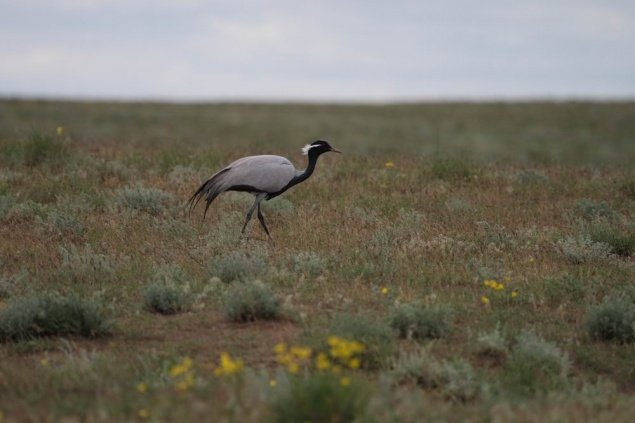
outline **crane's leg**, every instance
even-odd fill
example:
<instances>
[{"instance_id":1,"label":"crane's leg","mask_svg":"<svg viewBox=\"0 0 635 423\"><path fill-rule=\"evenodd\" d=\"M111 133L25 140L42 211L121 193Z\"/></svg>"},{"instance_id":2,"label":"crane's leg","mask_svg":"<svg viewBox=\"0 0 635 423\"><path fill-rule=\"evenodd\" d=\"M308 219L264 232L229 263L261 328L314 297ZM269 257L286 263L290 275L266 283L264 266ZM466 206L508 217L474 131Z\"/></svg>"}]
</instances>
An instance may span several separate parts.
<instances>
[{"instance_id":1,"label":"crane's leg","mask_svg":"<svg viewBox=\"0 0 635 423\"><path fill-rule=\"evenodd\" d=\"M270 241L274 241L273 240L265 223L264 217L261 211L260 204L259 202L257 207L258 211L258 218L260 222Z\"/></svg>"},{"instance_id":2,"label":"crane's leg","mask_svg":"<svg viewBox=\"0 0 635 423\"><path fill-rule=\"evenodd\" d=\"M251 219L253 214L253 213L257 207L259 207L260 202L265 198L266 194L267 193L261 193L256 195L255 201L254 203L248 212L246 216L245 222L241 231L241 235L244 235L247 225Z\"/></svg>"}]
</instances>

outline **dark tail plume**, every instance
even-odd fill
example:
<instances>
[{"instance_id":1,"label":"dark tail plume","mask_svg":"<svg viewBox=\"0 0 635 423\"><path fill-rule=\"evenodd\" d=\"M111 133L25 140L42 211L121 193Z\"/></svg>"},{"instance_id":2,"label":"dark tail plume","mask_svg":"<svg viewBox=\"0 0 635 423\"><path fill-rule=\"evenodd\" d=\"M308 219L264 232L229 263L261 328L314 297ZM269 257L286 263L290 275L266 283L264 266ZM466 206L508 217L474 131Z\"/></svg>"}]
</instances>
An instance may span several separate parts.
<instances>
[{"instance_id":1,"label":"dark tail plume","mask_svg":"<svg viewBox=\"0 0 635 423\"><path fill-rule=\"evenodd\" d=\"M201 185L188 201L187 205L189 208L190 215L192 211L200 201L203 197L206 201L206 205L203 217L205 219L206 214L211 204L217 196L224 192L223 175L230 169L223 169L223 170L215 174Z\"/></svg>"}]
</instances>

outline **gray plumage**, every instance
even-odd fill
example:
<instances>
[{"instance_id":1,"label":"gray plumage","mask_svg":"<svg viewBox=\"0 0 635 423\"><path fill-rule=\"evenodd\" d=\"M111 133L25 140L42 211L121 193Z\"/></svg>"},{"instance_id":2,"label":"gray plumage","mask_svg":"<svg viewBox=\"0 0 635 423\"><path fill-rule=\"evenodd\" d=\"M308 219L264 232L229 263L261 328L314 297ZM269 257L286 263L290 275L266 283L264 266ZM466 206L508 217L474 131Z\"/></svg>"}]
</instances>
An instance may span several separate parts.
<instances>
[{"instance_id":1,"label":"gray plumage","mask_svg":"<svg viewBox=\"0 0 635 423\"><path fill-rule=\"evenodd\" d=\"M261 200L268 200L281 194L291 187L307 179L313 173L318 157L327 151L340 152L330 146L327 141L319 140L303 148L303 153L308 155L308 165L304 171L297 170L289 160L283 157L274 155L262 155L245 157L235 161L216 173L203 183L193 195L188 202L191 212L201 200L205 199L206 205L204 213L204 219L212 202L222 193L228 191L237 191L248 192L256 196L255 202L247 214L241 233L244 234L247 224L256 208L258 209L258 218L269 239L272 239L260 209Z\"/></svg>"}]
</instances>

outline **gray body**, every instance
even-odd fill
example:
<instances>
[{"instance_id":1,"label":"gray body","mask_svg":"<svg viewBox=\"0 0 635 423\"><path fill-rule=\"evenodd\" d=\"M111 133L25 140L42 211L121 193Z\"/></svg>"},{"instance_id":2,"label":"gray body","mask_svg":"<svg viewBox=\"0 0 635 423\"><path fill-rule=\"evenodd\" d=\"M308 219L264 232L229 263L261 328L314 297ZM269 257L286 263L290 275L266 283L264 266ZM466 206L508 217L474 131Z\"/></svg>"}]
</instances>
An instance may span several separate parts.
<instances>
[{"instance_id":1,"label":"gray body","mask_svg":"<svg viewBox=\"0 0 635 423\"><path fill-rule=\"evenodd\" d=\"M258 155L245 157L237 160L218 172L215 176L219 174L218 183L222 184L223 191L233 186L250 186L254 188L253 194L264 192L268 194L282 190L294 177L302 173L294 168L294 166L289 160L281 156L271 155Z\"/></svg>"},{"instance_id":2,"label":"gray body","mask_svg":"<svg viewBox=\"0 0 635 423\"><path fill-rule=\"evenodd\" d=\"M201 199L205 199L206 203L204 217L215 198L223 192L230 191L239 191L248 192L256 196L255 202L247 214L241 233L243 233L256 208L258 209L258 218L267 235L271 239L269 232L260 209L261 200L268 200L281 194L291 187L305 180L312 174L319 156L328 151L340 152L332 147L325 141L319 140L302 148L309 158L307 168L303 171L298 171L290 161L284 157L273 155L266 155L250 156L239 159L226 166L203 183L189 200L190 211L195 207Z\"/></svg>"}]
</instances>

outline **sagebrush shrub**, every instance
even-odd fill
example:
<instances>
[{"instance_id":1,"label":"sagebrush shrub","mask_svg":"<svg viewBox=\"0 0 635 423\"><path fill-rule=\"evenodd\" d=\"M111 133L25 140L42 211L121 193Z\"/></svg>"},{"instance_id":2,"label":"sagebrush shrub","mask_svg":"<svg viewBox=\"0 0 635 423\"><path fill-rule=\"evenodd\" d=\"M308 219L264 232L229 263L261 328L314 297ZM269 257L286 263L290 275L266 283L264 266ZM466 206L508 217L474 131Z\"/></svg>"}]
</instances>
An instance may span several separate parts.
<instances>
[{"instance_id":1,"label":"sagebrush shrub","mask_svg":"<svg viewBox=\"0 0 635 423\"><path fill-rule=\"evenodd\" d=\"M462 359L456 359L448 361L444 361L441 367L439 377L443 392L446 397L459 401L467 401L476 398L481 390L481 383L475 373L470 363Z\"/></svg>"},{"instance_id":2,"label":"sagebrush shrub","mask_svg":"<svg viewBox=\"0 0 635 423\"><path fill-rule=\"evenodd\" d=\"M335 317L331 325L329 334L356 341L361 343L366 347L361 357L362 366L368 368L378 368L385 364L392 354L394 350L395 336L389 325L382 320L365 314L357 315L344 314Z\"/></svg>"},{"instance_id":3,"label":"sagebrush shrub","mask_svg":"<svg viewBox=\"0 0 635 423\"><path fill-rule=\"evenodd\" d=\"M390 326L395 329L401 338L409 338L422 340L432 338L440 338L447 335L451 332L452 316L452 311L450 308L441 306L425 307L413 304L403 304L394 308L389 317Z\"/></svg>"},{"instance_id":4,"label":"sagebrush shrub","mask_svg":"<svg viewBox=\"0 0 635 423\"><path fill-rule=\"evenodd\" d=\"M505 359L509 354L507 340L501 332L498 326L493 332L483 332L478 335L475 348L477 353L483 356L486 356L501 360Z\"/></svg>"},{"instance_id":5,"label":"sagebrush shrub","mask_svg":"<svg viewBox=\"0 0 635 423\"><path fill-rule=\"evenodd\" d=\"M635 227L621 228L612 226L605 222L598 222L591 227L589 231L590 238L593 242L607 244L610 248L610 252L622 256L630 256L635 250Z\"/></svg>"},{"instance_id":6,"label":"sagebrush shrub","mask_svg":"<svg viewBox=\"0 0 635 423\"><path fill-rule=\"evenodd\" d=\"M604 201L598 202L588 199L581 199L576 202L576 208L579 214L583 217L590 220L594 219L598 217L606 217L604 218L612 217L615 213L611 207Z\"/></svg>"},{"instance_id":7,"label":"sagebrush shrub","mask_svg":"<svg viewBox=\"0 0 635 423\"><path fill-rule=\"evenodd\" d=\"M143 291L144 306L147 311L163 314L174 314L190 310L192 302L189 295L188 289L189 287L187 274L177 265L162 265L157 268L153 274L150 282Z\"/></svg>"},{"instance_id":8,"label":"sagebrush shrub","mask_svg":"<svg viewBox=\"0 0 635 423\"><path fill-rule=\"evenodd\" d=\"M471 365L467 361L460 359L445 361L440 361L432 357L424 350L413 353L402 353L397 360L393 360L391 375L399 382L410 382L415 383L425 389L441 391L445 397L459 401L465 401L473 399L481 392L483 385L476 375Z\"/></svg>"},{"instance_id":9,"label":"sagebrush shrub","mask_svg":"<svg viewBox=\"0 0 635 423\"><path fill-rule=\"evenodd\" d=\"M246 280L252 278L256 278L260 276L266 271L267 267L265 260L258 254L248 255L241 251L233 251L228 254L217 257L212 260L208 266L208 273L212 276L217 276L224 282L231 282L235 280Z\"/></svg>"},{"instance_id":10,"label":"sagebrush shrub","mask_svg":"<svg viewBox=\"0 0 635 423\"><path fill-rule=\"evenodd\" d=\"M119 206L126 209L145 212L154 216L160 215L167 210L174 199L173 195L167 192L154 188L146 188L137 186L124 188L119 190L116 195L116 201Z\"/></svg>"},{"instance_id":11,"label":"sagebrush shrub","mask_svg":"<svg viewBox=\"0 0 635 423\"><path fill-rule=\"evenodd\" d=\"M557 245L559 254L563 256L568 261L573 264L581 264L586 262L590 262L598 260L605 259L611 255L611 248L609 245L602 242L595 242L586 236L579 236L577 237L568 237L558 241Z\"/></svg>"},{"instance_id":12,"label":"sagebrush shrub","mask_svg":"<svg viewBox=\"0 0 635 423\"><path fill-rule=\"evenodd\" d=\"M0 313L0 341L18 341L37 337L75 335L87 337L96 337L110 334L112 324L106 317L100 305L93 300L82 299L76 296L67 297L55 294L43 294L36 296L12 299Z\"/></svg>"},{"instance_id":13,"label":"sagebrush shrub","mask_svg":"<svg viewBox=\"0 0 635 423\"><path fill-rule=\"evenodd\" d=\"M23 222L44 219L47 214L48 208L46 205L35 202L31 200L29 200L22 202L14 203L6 208L2 217L6 220ZM1 203L0 207L2 207Z\"/></svg>"},{"instance_id":14,"label":"sagebrush shrub","mask_svg":"<svg viewBox=\"0 0 635 423\"><path fill-rule=\"evenodd\" d=\"M269 287L260 281L249 281L235 283L229 287L223 298L223 308L226 316L231 320L239 322L246 322L258 320L267 320L276 319L281 316L281 300L277 298Z\"/></svg>"},{"instance_id":15,"label":"sagebrush shrub","mask_svg":"<svg viewBox=\"0 0 635 423\"><path fill-rule=\"evenodd\" d=\"M144 289L143 294L144 307L147 311L168 315L183 312L189 310L191 303L186 292L180 287L162 283L154 283L149 285Z\"/></svg>"},{"instance_id":16,"label":"sagebrush shrub","mask_svg":"<svg viewBox=\"0 0 635 423\"><path fill-rule=\"evenodd\" d=\"M2 300L10 297L11 291L11 284L8 278L1 275L0 276L0 300Z\"/></svg>"},{"instance_id":17,"label":"sagebrush shrub","mask_svg":"<svg viewBox=\"0 0 635 423\"><path fill-rule=\"evenodd\" d=\"M587 312L585 323L586 328L590 336L594 339L605 341L614 341L626 343L631 342L635 342L635 303L627 299L615 298L608 298L601 304L591 307Z\"/></svg>"},{"instance_id":18,"label":"sagebrush shrub","mask_svg":"<svg viewBox=\"0 0 635 423\"><path fill-rule=\"evenodd\" d=\"M80 219L71 213L56 209L52 209L49 213L48 217L50 226L63 234L68 234L77 236L81 236L84 232L84 227Z\"/></svg>"},{"instance_id":19,"label":"sagebrush shrub","mask_svg":"<svg viewBox=\"0 0 635 423\"><path fill-rule=\"evenodd\" d=\"M566 387L568 383L568 375L570 364L567 354L562 352L557 346L543 339L531 331L522 331L516 338L510 354L504 366L504 378L506 387L513 393L521 395L528 395L547 392Z\"/></svg>"},{"instance_id":20,"label":"sagebrush shrub","mask_svg":"<svg viewBox=\"0 0 635 423\"><path fill-rule=\"evenodd\" d=\"M353 380L348 384L342 384L340 378L329 373L316 373L310 375L294 378L290 382L288 388L279 391L272 397L270 408L273 415L273 421L294 423L299 422L344 422L363 421L368 402L368 392L364 385Z\"/></svg>"},{"instance_id":21,"label":"sagebrush shrub","mask_svg":"<svg viewBox=\"0 0 635 423\"><path fill-rule=\"evenodd\" d=\"M296 273L306 274L312 277L320 276L326 269L326 261L319 254L312 252L300 252L291 255L290 258L291 266Z\"/></svg>"},{"instance_id":22,"label":"sagebrush shrub","mask_svg":"<svg viewBox=\"0 0 635 423\"><path fill-rule=\"evenodd\" d=\"M115 261L112 257L103 254L95 253L90 245L86 244L82 249L72 244L68 248L62 247L59 248L62 258L62 264L59 270L60 277L70 279L75 282L101 282L109 280L114 276L116 267Z\"/></svg>"}]
</instances>

